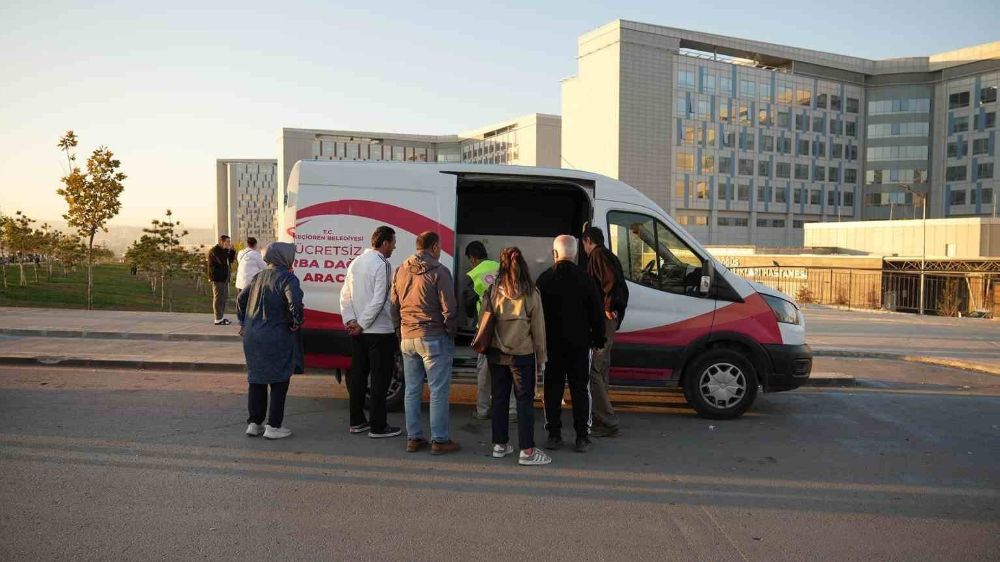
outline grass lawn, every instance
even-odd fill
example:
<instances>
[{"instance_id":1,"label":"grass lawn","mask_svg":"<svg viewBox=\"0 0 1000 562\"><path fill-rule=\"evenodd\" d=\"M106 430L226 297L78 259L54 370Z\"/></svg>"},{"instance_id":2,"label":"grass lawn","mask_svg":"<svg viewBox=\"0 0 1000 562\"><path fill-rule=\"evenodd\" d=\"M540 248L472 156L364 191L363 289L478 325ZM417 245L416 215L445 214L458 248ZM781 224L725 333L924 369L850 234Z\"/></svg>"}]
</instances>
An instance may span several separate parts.
<instances>
[{"instance_id":1,"label":"grass lawn","mask_svg":"<svg viewBox=\"0 0 1000 562\"><path fill-rule=\"evenodd\" d=\"M0 282L0 306L17 306L51 308L86 308L86 267L81 267L62 276L62 267L54 266L51 280L48 279L48 269L44 265L38 269L38 283L34 281L33 266L25 264L25 273L29 284L25 287L17 286L19 275L17 265L6 265L8 288L4 289ZM94 309L117 310L161 311L159 290L154 294L145 278L141 275L131 276L128 264L99 264L94 266L94 288L93 301ZM173 280L172 285L174 297L173 312L211 312L211 287L206 281L199 290L193 280ZM230 301L235 297L235 288L230 288ZM165 303L163 310L168 310L169 304Z\"/></svg>"}]
</instances>

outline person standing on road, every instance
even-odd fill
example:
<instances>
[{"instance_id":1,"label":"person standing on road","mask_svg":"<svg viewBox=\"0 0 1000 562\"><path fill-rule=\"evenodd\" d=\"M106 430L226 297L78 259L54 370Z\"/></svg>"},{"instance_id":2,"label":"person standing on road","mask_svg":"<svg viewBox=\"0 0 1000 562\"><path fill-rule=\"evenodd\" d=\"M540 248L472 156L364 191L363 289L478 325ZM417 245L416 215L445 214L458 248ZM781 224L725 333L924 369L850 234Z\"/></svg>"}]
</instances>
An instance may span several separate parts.
<instances>
[{"instance_id":1,"label":"person standing on road","mask_svg":"<svg viewBox=\"0 0 1000 562\"><path fill-rule=\"evenodd\" d=\"M457 330L457 304L451 272L439 262L441 253L440 238L437 233L428 231L419 235L416 241L416 253L408 259L396 270L391 293L391 312L394 324L400 329L405 385L405 411L407 435L407 452L416 452L427 445L421 425L421 404L425 376L430 392L431 453L437 455L459 451L460 445L449 438L449 403L454 347L453 339Z\"/></svg>"},{"instance_id":2,"label":"person standing on road","mask_svg":"<svg viewBox=\"0 0 1000 562\"><path fill-rule=\"evenodd\" d=\"M218 244L210 249L207 257L209 278L212 284L214 325L228 325L232 323L224 318L230 280L231 264L237 259L229 235L222 234L219 238Z\"/></svg>"},{"instance_id":3,"label":"person standing on road","mask_svg":"<svg viewBox=\"0 0 1000 562\"><path fill-rule=\"evenodd\" d=\"M593 354L590 369L591 397L592 435L596 437L614 437L620 432L619 423L609 396L609 376L611 351L615 333L622 323L627 305L629 296L622 267L617 257L605 245L604 233L597 227L589 227L584 233L582 240L584 248L588 256L587 271L597 284L603 303L603 311L605 318L605 344L600 353Z\"/></svg>"},{"instance_id":4,"label":"person standing on road","mask_svg":"<svg viewBox=\"0 0 1000 562\"><path fill-rule=\"evenodd\" d=\"M354 434L367 433L370 438L386 438L401 435L401 429L387 424L386 395L393 373L398 346L389 306L392 277L392 267L389 260L396 246L395 230L383 224L374 231L371 238L371 247L349 264L340 298L341 312L346 329L352 340L352 366L349 384L350 432ZM370 392L370 422L365 417L364 406L370 378L371 383Z\"/></svg>"},{"instance_id":5,"label":"person standing on road","mask_svg":"<svg viewBox=\"0 0 1000 562\"><path fill-rule=\"evenodd\" d=\"M484 296L484 301L496 318L494 334L487 353L492 380L492 426L493 458L503 458L515 451L509 443L509 419L507 415L512 385L517 403L519 454L518 463L524 465L541 465L551 463L551 458L534 444L534 394L536 374L547 359L544 311L539 294L530 277L527 265L518 247L509 247L502 250L497 280Z\"/></svg>"},{"instance_id":6,"label":"person standing on road","mask_svg":"<svg viewBox=\"0 0 1000 562\"><path fill-rule=\"evenodd\" d=\"M291 436L291 430L283 426L284 407L291 375L303 373L304 362L300 328L304 319L303 295L298 278L290 271L295 255L294 244L276 242L267 247L264 260L270 266L254 277L249 286L239 293L237 300L237 313L247 366L249 387L248 394L249 424L245 433L249 436L263 435L265 439L279 439ZM270 408L268 412L268 389L270 385ZM266 410L268 414L267 424L263 426Z\"/></svg>"},{"instance_id":7,"label":"person standing on road","mask_svg":"<svg viewBox=\"0 0 1000 562\"><path fill-rule=\"evenodd\" d=\"M461 290L465 312L468 317L478 319L481 310L483 294L495 281L499 268L499 263L488 258L488 254L484 244L478 240L470 242L466 247L465 254L472 267L464 278L462 290ZM478 420L485 420L490 418L491 391L491 379L489 365L485 354L477 354L477 401L476 408L473 412L473 417ZM516 401L512 393L509 416L512 420L516 420Z\"/></svg>"},{"instance_id":8,"label":"person standing on road","mask_svg":"<svg viewBox=\"0 0 1000 562\"><path fill-rule=\"evenodd\" d=\"M568 382L571 396L573 424L576 435L574 450L580 453L589 451L588 422L590 411L588 350L599 356L605 343L605 326L602 301L592 278L576 264L578 245L576 238L563 234L553 241L554 266L541 274L536 283L540 294L544 312L548 360L545 370L544 385L545 427L548 432L547 449L559 449L563 443L561 432L561 405L564 389Z\"/></svg>"},{"instance_id":9,"label":"person standing on road","mask_svg":"<svg viewBox=\"0 0 1000 562\"><path fill-rule=\"evenodd\" d=\"M247 246L237 254L237 269L235 285L239 295L242 290L248 286L256 274L268 267L257 248L257 239L253 237L247 237Z\"/></svg>"}]
</instances>

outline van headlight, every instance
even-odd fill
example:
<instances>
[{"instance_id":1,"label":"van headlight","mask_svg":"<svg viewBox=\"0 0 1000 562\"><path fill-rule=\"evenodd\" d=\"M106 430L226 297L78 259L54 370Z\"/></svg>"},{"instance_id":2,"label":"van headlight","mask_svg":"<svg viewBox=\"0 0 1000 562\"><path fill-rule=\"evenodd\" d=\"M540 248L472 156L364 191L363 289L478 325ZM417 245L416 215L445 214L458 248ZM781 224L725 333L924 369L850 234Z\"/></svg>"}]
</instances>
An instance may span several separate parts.
<instances>
[{"instance_id":1,"label":"van headlight","mask_svg":"<svg viewBox=\"0 0 1000 562\"><path fill-rule=\"evenodd\" d=\"M762 297L772 310L778 322L797 325L801 323L801 315L796 305L782 298L761 294Z\"/></svg>"}]
</instances>

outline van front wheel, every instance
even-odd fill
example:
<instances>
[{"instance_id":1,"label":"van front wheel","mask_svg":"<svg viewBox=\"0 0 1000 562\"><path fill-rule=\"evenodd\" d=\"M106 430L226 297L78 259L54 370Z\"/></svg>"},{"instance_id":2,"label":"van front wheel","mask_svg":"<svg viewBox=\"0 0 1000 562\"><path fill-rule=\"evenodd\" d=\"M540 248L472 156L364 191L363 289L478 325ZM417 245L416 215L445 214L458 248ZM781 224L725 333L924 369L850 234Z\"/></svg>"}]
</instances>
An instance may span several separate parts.
<instances>
[{"instance_id":1,"label":"van front wheel","mask_svg":"<svg viewBox=\"0 0 1000 562\"><path fill-rule=\"evenodd\" d=\"M748 410L755 400L758 386L756 371L753 366L741 353L728 349L712 349L701 355L685 372L684 393L688 402L700 416L711 419L732 419L740 416Z\"/></svg>"}]
</instances>

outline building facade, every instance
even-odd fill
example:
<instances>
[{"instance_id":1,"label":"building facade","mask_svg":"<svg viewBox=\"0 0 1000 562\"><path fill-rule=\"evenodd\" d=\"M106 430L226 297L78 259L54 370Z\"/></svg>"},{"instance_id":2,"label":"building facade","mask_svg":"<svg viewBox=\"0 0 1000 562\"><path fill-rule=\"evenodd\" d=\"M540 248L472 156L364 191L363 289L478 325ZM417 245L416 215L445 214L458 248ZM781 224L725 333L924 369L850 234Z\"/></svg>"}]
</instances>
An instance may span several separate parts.
<instances>
[{"instance_id":1,"label":"building facade","mask_svg":"<svg viewBox=\"0 0 1000 562\"><path fill-rule=\"evenodd\" d=\"M800 246L805 223L865 219L913 218L927 197L928 217L986 215L993 211L997 76L1000 71L1000 42L934 56L878 61L627 21L616 21L581 36L578 43L578 75L563 81L563 164L616 177L643 191L705 243Z\"/></svg>"},{"instance_id":2,"label":"building facade","mask_svg":"<svg viewBox=\"0 0 1000 562\"><path fill-rule=\"evenodd\" d=\"M561 118L555 115L530 114L518 118L451 135L426 135L356 131L283 128L278 141L278 167L281 171L278 190L282 211L287 180L295 163L301 160L345 160L411 163L428 162L455 162L553 167L560 168Z\"/></svg>"},{"instance_id":3,"label":"building facade","mask_svg":"<svg viewBox=\"0 0 1000 562\"><path fill-rule=\"evenodd\" d=\"M217 177L217 205L216 238L222 234L228 234L235 243L245 242L246 237L255 237L262 246L276 240L278 212L277 183L277 161L272 159L221 159L216 161Z\"/></svg>"}]
</instances>

